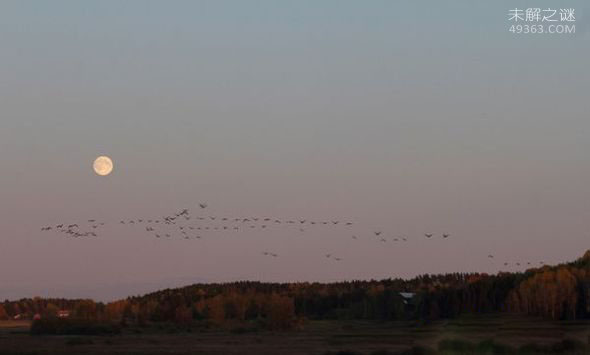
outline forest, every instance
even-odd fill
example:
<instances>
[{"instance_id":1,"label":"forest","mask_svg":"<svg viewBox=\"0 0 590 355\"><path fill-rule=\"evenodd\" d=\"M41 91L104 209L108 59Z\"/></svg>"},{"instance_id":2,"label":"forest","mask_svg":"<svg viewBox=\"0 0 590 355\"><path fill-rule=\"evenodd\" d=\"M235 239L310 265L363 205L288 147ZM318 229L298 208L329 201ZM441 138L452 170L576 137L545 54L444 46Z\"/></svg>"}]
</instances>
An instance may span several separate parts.
<instances>
[{"instance_id":1,"label":"forest","mask_svg":"<svg viewBox=\"0 0 590 355\"><path fill-rule=\"evenodd\" d=\"M107 303L84 299L77 300L32 298L0 303L0 320L14 318L44 320L57 318L59 310L68 310L70 319L116 323L124 326L163 322L189 327L198 324L214 327L241 324L253 324L264 329L285 330L305 327L305 320L414 320L426 322L446 318L454 318L466 313L517 313L557 320L590 319L590 250L581 258L569 263L530 269L520 273L500 273L493 275L474 273L456 273L440 275L424 275L407 280L392 279L330 283L285 283L239 282L212 284L197 284L180 288L164 290Z\"/></svg>"}]
</instances>

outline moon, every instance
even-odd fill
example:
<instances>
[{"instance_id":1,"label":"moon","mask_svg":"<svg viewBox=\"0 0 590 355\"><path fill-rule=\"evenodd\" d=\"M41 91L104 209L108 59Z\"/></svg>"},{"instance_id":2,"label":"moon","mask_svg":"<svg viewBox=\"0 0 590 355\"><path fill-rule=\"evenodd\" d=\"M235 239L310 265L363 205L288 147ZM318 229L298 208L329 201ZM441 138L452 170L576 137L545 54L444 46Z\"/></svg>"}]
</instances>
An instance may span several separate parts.
<instances>
[{"instance_id":1,"label":"moon","mask_svg":"<svg viewBox=\"0 0 590 355\"><path fill-rule=\"evenodd\" d=\"M112 172L113 168L113 163L111 159L107 156L100 156L95 159L95 160L93 164L93 168L96 174L103 176L109 175Z\"/></svg>"}]
</instances>

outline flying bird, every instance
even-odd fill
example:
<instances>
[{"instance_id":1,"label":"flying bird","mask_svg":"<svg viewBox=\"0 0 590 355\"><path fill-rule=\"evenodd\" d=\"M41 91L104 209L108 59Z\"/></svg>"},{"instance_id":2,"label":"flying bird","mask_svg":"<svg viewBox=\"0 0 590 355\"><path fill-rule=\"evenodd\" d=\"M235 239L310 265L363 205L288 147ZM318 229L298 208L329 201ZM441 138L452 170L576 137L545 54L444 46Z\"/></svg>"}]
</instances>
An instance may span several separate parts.
<instances>
[{"instance_id":1,"label":"flying bird","mask_svg":"<svg viewBox=\"0 0 590 355\"><path fill-rule=\"evenodd\" d=\"M427 233L426 235L425 233L425 237L428 238L430 238L434 235L432 234Z\"/></svg>"},{"instance_id":2,"label":"flying bird","mask_svg":"<svg viewBox=\"0 0 590 355\"><path fill-rule=\"evenodd\" d=\"M205 203L199 203L200 208L204 209L205 208L207 207L207 204Z\"/></svg>"}]
</instances>

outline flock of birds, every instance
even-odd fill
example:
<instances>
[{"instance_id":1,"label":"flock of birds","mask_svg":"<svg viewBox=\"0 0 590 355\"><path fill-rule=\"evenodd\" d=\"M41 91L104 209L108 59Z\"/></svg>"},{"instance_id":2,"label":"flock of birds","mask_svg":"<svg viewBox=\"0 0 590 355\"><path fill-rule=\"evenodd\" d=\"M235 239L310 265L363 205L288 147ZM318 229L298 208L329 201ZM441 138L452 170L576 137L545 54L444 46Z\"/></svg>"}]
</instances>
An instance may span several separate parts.
<instances>
[{"instance_id":1,"label":"flock of birds","mask_svg":"<svg viewBox=\"0 0 590 355\"><path fill-rule=\"evenodd\" d=\"M146 233L150 233L154 238L163 239L170 239L179 238L187 240L200 240L206 234L218 231L267 230L276 226L295 226L300 233L313 226L338 226L351 227L354 223L350 221L330 220L284 219L265 217L243 217L235 218L206 215L192 215L189 209L182 209L176 213L158 218L146 219L142 218L134 219L123 219L118 222L119 225L136 226L142 225ZM45 226L40 229L44 232L53 231L64 234L70 238L98 237L101 228L105 226L107 222L100 222L94 219L88 219L87 224L77 223L70 224L62 223L51 226ZM384 243L389 242L398 242L403 243L408 242L408 238L404 236L387 238L382 231L377 230L372 232L378 242ZM432 233L423 233L426 240L437 238L446 240L452 236L447 233L436 234ZM503 262L504 266L515 266L532 265L531 262L517 262L513 263ZM338 262L344 259L331 253L324 254L325 258ZM272 258L278 258L279 254L269 251L262 251L261 255ZM204 212L207 207L207 203L199 203L198 207ZM355 241L360 238L358 234L354 234L350 237ZM488 254L488 260L495 260L494 255ZM538 263L544 265L543 260Z\"/></svg>"}]
</instances>

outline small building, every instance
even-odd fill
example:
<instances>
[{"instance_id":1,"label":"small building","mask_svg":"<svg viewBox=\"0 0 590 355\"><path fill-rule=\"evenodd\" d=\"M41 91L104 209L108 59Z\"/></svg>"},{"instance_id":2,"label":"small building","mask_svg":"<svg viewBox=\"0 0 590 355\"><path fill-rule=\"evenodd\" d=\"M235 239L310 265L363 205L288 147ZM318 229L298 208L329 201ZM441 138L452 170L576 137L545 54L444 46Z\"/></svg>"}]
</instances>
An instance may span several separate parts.
<instances>
[{"instance_id":1,"label":"small building","mask_svg":"<svg viewBox=\"0 0 590 355\"><path fill-rule=\"evenodd\" d=\"M70 315L70 311L68 310L59 310L57 313L57 317L60 318L68 318Z\"/></svg>"},{"instance_id":2,"label":"small building","mask_svg":"<svg viewBox=\"0 0 590 355\"><path fill-rule=\"evenodd\" d=\"M416 294L411 292L399 292L399 294L402 298L402 299L404 306L404 310L406 314L406 316L410 316L413 315L416 309Z\"/></svg>"},{"instance_id":3,"label":"small building","mask_svg":"<svg viewBox=\"0 0 590 355\"><path fill-rule=\"evenodd\" d=\"M400 295L403 299L404 304L408 305L408 304L412 303L414 296L415 298L415 293L407 292L399 292Z\"/></svg>"}]
</instances>

